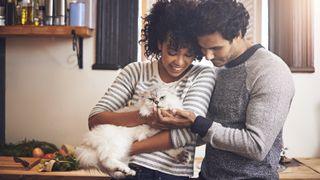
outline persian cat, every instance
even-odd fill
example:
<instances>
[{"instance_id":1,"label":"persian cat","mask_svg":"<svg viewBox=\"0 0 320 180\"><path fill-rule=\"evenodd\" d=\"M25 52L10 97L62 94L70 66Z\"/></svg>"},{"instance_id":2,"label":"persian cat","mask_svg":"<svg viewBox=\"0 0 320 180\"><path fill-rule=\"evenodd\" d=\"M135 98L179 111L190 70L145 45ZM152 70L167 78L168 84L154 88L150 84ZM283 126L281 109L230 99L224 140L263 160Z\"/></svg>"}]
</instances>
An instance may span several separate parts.
<instances>
[{"instance_id":1,"label":"persian cat","mask_svg":"<svg viewBox=\"0 0 320 180\"><path fill-rule=\"evenodd\" d=\"M81 145L76 148L76 154L82 168L88 169L89 168L95 168L107 173L112 177L117 179L135 175L135 171L129 168L128 164L130 159L129 154L131 146L134 141L140 141L154 135L160 131L155 129L145 124L134 127L127 127L105 124L97 126L86 134L85 135ZM159 108L182 108L182 103L179 97L177 97L173 91L168 88L156 86L150 88L139 96L137 103L131 106L127 106L115 112L126 112L139 110L140 115L144 117L150 116L153 111L153 107L156 106ZM177 162L182 163L188 162L190 159L190 155L180 147L176 149L171 149L164 152L174 158Z\"/></svg>"}]
</instances>

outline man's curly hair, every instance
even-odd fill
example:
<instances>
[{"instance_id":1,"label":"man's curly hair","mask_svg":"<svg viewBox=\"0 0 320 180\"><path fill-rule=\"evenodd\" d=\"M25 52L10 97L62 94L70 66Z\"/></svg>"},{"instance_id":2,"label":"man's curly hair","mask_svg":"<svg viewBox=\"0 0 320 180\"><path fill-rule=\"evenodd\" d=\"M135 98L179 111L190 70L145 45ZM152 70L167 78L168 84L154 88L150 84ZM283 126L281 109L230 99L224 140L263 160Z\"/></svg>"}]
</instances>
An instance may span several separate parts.
<instances>
[{"instance_id":1,"label":"man's curly hair","mask_svg":"<svg viewBox=\"0 0 320 180\"><path fill-rule=\"evenodd\" d=\"M223 38L231 42L234 38L240 35L244 37L246 33L249 20L249 13L245 8L242 3L240 3L235 0L202 0L199 4L197 8L197 13L196 11L198 21L195 29L197 36L208 35L217 32L221 34Z\"/></svg>"},{"instance_id":2,"label":"man's curly hair","mask_svg":"<svg viewBox=\"0 0 320 180\"><path fill-rule=\"evenodd\" d=\"M202 55L201 50L197 42L197 39L192 29L195 23L195 19L194 15L196 6L199 1L193 0L158 0L153 6L148 15L144 19L144 26L142 30L142 39L138 42L143 44L145 49L145 56L153 58L160 59L161 55L161 52L158 47L158 43L163 43L168 39L170 48L177 50L183 48L187 48L195 55L197 59L201 59Z\"/></svg>"}]
</instances>

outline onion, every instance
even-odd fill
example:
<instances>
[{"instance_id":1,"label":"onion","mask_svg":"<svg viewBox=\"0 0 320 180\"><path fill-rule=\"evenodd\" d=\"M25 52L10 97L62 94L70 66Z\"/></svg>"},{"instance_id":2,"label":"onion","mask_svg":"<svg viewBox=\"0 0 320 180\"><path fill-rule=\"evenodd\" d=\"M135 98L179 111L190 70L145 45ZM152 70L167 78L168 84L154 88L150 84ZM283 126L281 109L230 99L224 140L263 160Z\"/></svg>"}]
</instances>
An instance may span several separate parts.
<instances>
[{"instance_id":1,"label":"onion","mask_svg":"<svg viewBox=\"0 0 320 180\"><path fill-rule=\"evenodd\" d=\"M32 152L34 158L35 157L40 158L44 156L44 153L42 149L38 147L34 148Z\"/></svg>"}]
</instances>

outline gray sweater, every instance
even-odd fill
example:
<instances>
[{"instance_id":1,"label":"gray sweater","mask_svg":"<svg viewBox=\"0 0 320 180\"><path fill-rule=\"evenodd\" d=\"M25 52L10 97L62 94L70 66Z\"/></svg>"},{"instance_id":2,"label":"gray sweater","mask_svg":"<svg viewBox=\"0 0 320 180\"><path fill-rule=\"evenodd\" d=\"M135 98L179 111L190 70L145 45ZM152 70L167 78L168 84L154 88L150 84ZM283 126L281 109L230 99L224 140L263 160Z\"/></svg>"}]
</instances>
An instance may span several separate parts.
<instances>
[{"instance_id":1,"label":"gray sweater","mask_svg":"<svg viewBox=\"0 0 320 180\"><path fill-rule=\"evenodd\" d=\"M198 133L207 144L206 149L206 154L201 169L201 175L206 179L253 179L257 178L268 179L278 179L277 168L280 156L280 152L282 147L282 129L287 116L294 93L294 85L291 73L288 67L280 58L269 51L265 50L261 45L254 45L239 57L218 70L215 88L212 95L210 104L206 118L198 116L194 124L191 128L193 132Z\"/></svg>"}]
</instances>

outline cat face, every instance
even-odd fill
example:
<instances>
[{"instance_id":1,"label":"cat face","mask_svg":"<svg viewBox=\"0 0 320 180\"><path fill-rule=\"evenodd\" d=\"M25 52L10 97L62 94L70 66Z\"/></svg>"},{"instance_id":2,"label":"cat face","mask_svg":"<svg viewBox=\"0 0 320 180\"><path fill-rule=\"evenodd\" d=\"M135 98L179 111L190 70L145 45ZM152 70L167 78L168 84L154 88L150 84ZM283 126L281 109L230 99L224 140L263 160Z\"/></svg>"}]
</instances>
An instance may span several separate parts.
<instances>
[{"instance_id":1,"label":"cat face","mask_svg":"<svg viewBox=\"0 0 320 180\"><path fill-rule=\"evenodd\" d=\"M160 108L173 108L180 100L171 89L162 87L155 87L148 90L143 94L144 104L150 106Z\"/></svg>"},{"instance_id":2,"label":"cat face","mask_svg":"<svg viewBox=\"0 0 320 180\"><path fill-rule=\"evenodd\" d=\"M166 108L167 106L167 93L165 91L155 90L154 91L150 91L146 93L145 98L146 103L150 104L154 103L152 104L158 108Z\"/></svg>"},{"instance_id":3,"label":"cat face","mask_svg":"<svg viewBox=\"0 0 320 180\"><path fill-rule=\"evenodd\" d=\"M177 96L176 95L174 90L168 88L156 86L157 87L150 88L143 93L140 97L138 104L140 115L145 116L145 117L150 115L151 113L152 115L153 109L154 107L167 109L178 108L182 109L182 103L179 97Z\"/></svg>"}]
</instances>

